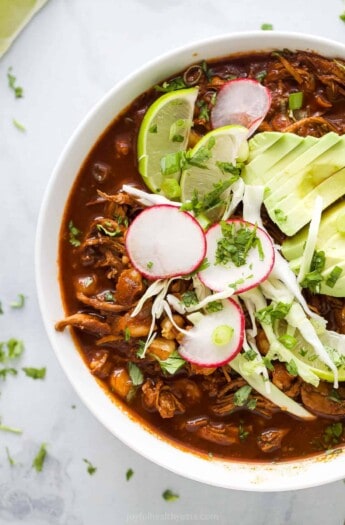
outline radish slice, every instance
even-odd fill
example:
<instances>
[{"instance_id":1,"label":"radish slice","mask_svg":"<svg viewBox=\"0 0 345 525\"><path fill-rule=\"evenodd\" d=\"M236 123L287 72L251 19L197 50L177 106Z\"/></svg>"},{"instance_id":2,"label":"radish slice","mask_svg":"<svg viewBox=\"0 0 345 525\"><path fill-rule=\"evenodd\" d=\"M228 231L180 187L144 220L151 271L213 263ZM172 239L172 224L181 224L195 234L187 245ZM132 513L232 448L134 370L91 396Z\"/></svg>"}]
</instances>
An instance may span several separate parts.
<instances>
[{"instance_id":1,"label":"radish slice","mask_svg":"<svg viewBox=\"0 0 345 525\"><path fill-rule=\"evenodd\" d=\"M269 90L258 82L251 79L238 79L230 81L223 85L217 96L216 102L211 113L211 119L212 127L215 128L233 124L238 124L242 125L248 129L248 137L251 136L264 119L270 107L271 101L271 95Z\"/></svg>"},{"instance_id":2,"label":"radish slice","mask_svg":"<svg viewBox=\"0 0 345 525\"><path fill-rule=\"evenodd\" d=\"M217 367L226 364L238 354L242 347L244 336L245 319L242 309L235 301L229 299L222 302L224 308L220 311L202 316L201 320L192 328L188 332L184 337L179 348L180 355L186 360L197 365L211 367Z\"/></svg>"},{"instance_id":3,"label":"radish slice","mask_svg":"<svg viewBox=\"0 0 345 525\"><path fill-rule=\"evenodd\" d=\"M205 257L206 247L205 235L200 225L189 213L183 212L171 205L157 205L146 209L134 220L128 230L126 238L126 248L130 259L134 267L146 277L150 279L164 279L187 274L193 272L201 263Z\"/></svg>"},{"instance_id":4,"label":"radish slice","mask_svg":"<svg viewBox=\"0 0 345 525\"><path fill-rule=\"evenodd\" d=\"M235 293L242 293L258 285L267 278L273 268L275 257L275 252L273 244L269 236L264 230L253 224L240 219L226 220L226 224L233 225L234 237L236 240L244 231L252 232L256 239L245 255L243 265L237 266L231 260L225 264L220 263L216 263L216 258L219 247L218 243L224 239L220 222L209 229L206 235L207 249L206 256L210 266L199 272L198 276L204 285L214 291L219 292L233 289Z\"/></svg>"}]
</instances>

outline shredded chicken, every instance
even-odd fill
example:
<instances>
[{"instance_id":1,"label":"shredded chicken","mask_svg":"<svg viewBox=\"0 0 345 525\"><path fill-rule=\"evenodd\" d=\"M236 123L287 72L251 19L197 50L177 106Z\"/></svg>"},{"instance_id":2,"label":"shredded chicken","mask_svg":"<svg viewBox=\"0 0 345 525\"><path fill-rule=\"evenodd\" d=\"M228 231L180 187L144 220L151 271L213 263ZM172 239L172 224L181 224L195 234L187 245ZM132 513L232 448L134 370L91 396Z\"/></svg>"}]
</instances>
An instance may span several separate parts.
<instances>
[{"instance_id":1,"label":"shredded chicken","mask_svg":"<svg viewBox=\"0 0 345 525\"><path fill-rule=\"evenodd\" d=\"M270 453L275 452L281 448L283 438L289 433L289 429L283 428L284 429L270 428L265 430L261 432L257 438L257 443L260 450L265 453Z\"/></svg>"},{"instance_id":2,"label":"shredded chicken","mask_svg":"<svg viewBox=\"0 0 345 525\"><path fill-rule=\"evenodd\" d=\"M178 399L176 395L172 392L170 387L164 384L163 380L159 380L155 384L150 378L142 385L142 401L147 410L158 411L160 415L163 419L174 417L177 414L181 414L185 412L185 407Z\"/></svg>"},{"instance_id":3,"label":"shredded chicken","mask_svg":"<svg viewBox=\"0 0 345 525\"><path fill-rule=\"evenodd\" d=\"M333 389L332 384L324 382L320 382L319 386L315 387L307 383L302 383L301 392L302 401L305 407L316 415L335 420L339 420L345 418L345 387L341 387L337 390Z\"/></svg>"},{"instance_id":4,"label":"shredded chicken","mask_svg":"<svg viewBox=\"0 0 345 525\"><path fill-rule=\"evenodd\" d=\"M302 382L301 378L292 375L287 371L286 366L282 363L276 362L274 365L274 369L272 373L272 382L282 391L291 398L295 398L299 396Z\"/></svg>"},{"instance_id":5,"label":"shredded chicken","mask_svg":"<svg viewBox=\"0 0 345 525\"><path fill-rule=\"evenodd\" d=\"M62 320L57 322L55 325L55 329L58 331L63 331L66 326L70 326L84 330L100 337L111 333L111 329L108 323L99 320L93 315L86 314L82 313L77 313L66 317Z\"/></svg>"}]
</instances>

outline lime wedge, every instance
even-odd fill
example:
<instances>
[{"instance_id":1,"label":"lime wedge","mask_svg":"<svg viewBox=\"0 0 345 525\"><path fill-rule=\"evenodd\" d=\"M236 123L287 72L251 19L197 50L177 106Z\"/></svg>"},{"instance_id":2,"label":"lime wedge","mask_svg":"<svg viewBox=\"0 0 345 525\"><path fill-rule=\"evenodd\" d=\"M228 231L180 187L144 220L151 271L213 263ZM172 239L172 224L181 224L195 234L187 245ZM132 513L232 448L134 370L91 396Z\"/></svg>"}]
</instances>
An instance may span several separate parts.
<instances>
[{"instance_id":1,"label":"lime wedge","mask_svg":"<svg viewBox=\"0 0 345 525\"><path fill-rule=\"evenodd\" d=\"M188 158L189 159L188 166L182 173L180 184L181 188L181 200L184 202L191 200L196 192L199 198L213 190L216 183L229 179L232 175L231 171L231 167L235 165L236 161L245 161L249 153L248 143L246 139L248 134L247 128L239 125L229 125L214 130L206 134L189 153Z\"/></svg>"},{"instance_id":2,"label":"lime wedge","mask_svg":"<svg viewBox=\"0 0 345 525\"><path fill-rule=\"evenodd\" d=\"M295 357L309 366L310 370L321 379L330 382L334 382L334 376L332 371L328 367L325 363L319 359L312 347L307 345L303 348L298 350L296 349L291 350ZM335 357L335 362L339 361L337 366L338 374L338 381L345 381L345 364L339 359L341 355L336 355L336 351L334 351L333 358Z\"/></svg>"},{"instance_id":3,"label":"lime wedge","mask_svg":"<svg viewBox=\"0 0 345 525\"><path fill-rule=\"evenodd\" d=\"M179 180L181 172L179 167L174 168L174 162L178 164L176 154L187 149L189 134L193 121L194 106L199 89L197 88L184 89L170 92L160 97L150 106L143 119L139 132L137 145L139 170L147 186L155 193L163 193L162 184L165 178ZM167 175L163 175L162 168L162 159L168 163Z\"/></svg>"},{"instance_id":4,"label":"lime wedge","mask_svg":"<svg viewBox=\"0 0 345 525\"><path fill-rule=\"evenodd\" d=\"M48 1L46 0L0 0L0 57L5 53L20 32L43 5Z\"/></svg>"}]
</instances>

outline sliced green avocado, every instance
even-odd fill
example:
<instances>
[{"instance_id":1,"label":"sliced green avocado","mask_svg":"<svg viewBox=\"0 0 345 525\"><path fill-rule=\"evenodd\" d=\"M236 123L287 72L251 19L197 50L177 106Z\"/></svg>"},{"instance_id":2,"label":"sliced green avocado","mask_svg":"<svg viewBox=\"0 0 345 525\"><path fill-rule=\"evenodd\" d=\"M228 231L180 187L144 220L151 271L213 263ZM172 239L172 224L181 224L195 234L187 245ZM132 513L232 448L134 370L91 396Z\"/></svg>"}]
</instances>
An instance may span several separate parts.
<instances>
[{"instance_id":1,"label":"sliced green avocado","mask_svg":"<svg viewBox=\"0 0 345 525\"><path fill-rule=\"evenodd\" d=\"M345 297L345 201L340 201L323 212L318 233L316 247L316 251L324 251L326 259L325 269L322 273L324 280L321 284L320 293L336 297ZM290 263L291 268L298 274L300 263L308 233L308 229L306 226L296 235L284 241L282 245L282 254ZM327 286L326 281L336 266L342 269L340 276L333 287Z\"/></svg>"},{"instance_id":2,"label":"sliced green avocado","mask_svg":"<svg viewBox=\"0 0 345 525\"><path fill-rule=\"evenodd\" d=\"M249 153L248 162L252 161L255 157L261 154L280 139L282 136L282 132L263 132L261 133L257 133L249 142Z\"/></svg>"},{"instance_id":3,"label":"sliced green avocado","mask_svg":"<svg viewBox=\"0 0 345 525\"><path fill-rule=\"evenodd\" d=\"M335 133L331 132L318 139L313 137L301 137L288 133L282 133L280 139L276 140L276 135L267 137L262 140L257 136L251 139L249 146L251 151L252 159L243 170L243 178L246 183L254 185L260 184L265 185L265 196L264 203L270 217L287 236L293 235L311 221L316 195L322 195L324 209L345 194L345 174L343 170L345 166L345 136L340 136ZM258 148L259 154L254 154L255 147Z\"/></svg>"},{"instance_id":4,"label":"sliced green avocado","mask_svg":"<svg viewBox=\"0 0 345 525\"><path fill-rule=\"evenodd\" d=\"M244 182L252 185L265 184L265 174L286 155L297 146L303 142L303 138L293 134L287 133L280 133L280 138L258 155L245 165L242 175ZM253 154L253 138L249 143L249 147Z\"/></svg>"}]
</instances>

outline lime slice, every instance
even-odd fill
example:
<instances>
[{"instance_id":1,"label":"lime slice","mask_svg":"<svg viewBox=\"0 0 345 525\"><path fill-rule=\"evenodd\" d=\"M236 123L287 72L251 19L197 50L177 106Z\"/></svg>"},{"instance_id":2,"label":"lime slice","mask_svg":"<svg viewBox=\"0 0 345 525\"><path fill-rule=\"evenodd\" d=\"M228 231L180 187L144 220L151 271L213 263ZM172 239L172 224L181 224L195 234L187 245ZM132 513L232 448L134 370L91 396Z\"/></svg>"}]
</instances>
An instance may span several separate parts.
<instances>
[{"instance_id":1,"label":"lime slice","mask_svg":"<svg viewBox=\"0 0 345 525\"><path fill-rule=\"evenodd\" d=\"M189 153L188 157L189 159L188 168L183 171L180 182L181 190L181 200L184 202L191 200L196 191L199 198L213 190L216 183L229 179L232 176L230 167L238 161L243 161L247 159L249 152L248 143L246 139L248 134L247 128L239 125L229 125L214 130L206 134Z\"/></svg>"},{"instance_id":2,"label":"lime slice","mask_svg":"<svg viewBox=\"0 0 345 525\"><path fill-rule=\"evenodd\" d=\"M193 122L194 105L198 94L198 87L194 88L184 89L170 92L162 96L151 105L145 115L140 128L138 138L138 157L139 171L148 187L155 193L163 193L161 186L165 178L179 180L181 174L179 166L173 167L178 160L176 154L187 149L189 133ZM161 167L162 159L170 164L164 176Z\"/></svg>"},{"instance_id":3,"label":"lime slice","mask_svg":"<svg viewBox=\"0 0 345 525\"><path fill-rule=\"evenodd\" d=\"M0 57L5 53L17 36L35 14L48 0L0 0Z\"/></svg>"},{"instance_id":4,"label":"lime slice","mask_svg":"<svg viewBox=\"0 0 345 525\"><path fill-rule=\"evenodd\" d=\"M291 353L295 355L296 358L305 363L309 367L311 372L318 376L319 378L328 382L334 382L334 377L333 373L324 362L320 360L311 346L307 345L302 348L296 349L291 350ZM337 366L338 374L338 381L345 381L345 364L342 363L340 354L336 355L338 353L334 351L333 357L336 363L338 361L339 365Z\"/></svg>"}]
</instances>

